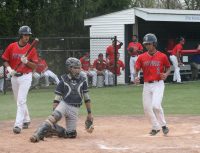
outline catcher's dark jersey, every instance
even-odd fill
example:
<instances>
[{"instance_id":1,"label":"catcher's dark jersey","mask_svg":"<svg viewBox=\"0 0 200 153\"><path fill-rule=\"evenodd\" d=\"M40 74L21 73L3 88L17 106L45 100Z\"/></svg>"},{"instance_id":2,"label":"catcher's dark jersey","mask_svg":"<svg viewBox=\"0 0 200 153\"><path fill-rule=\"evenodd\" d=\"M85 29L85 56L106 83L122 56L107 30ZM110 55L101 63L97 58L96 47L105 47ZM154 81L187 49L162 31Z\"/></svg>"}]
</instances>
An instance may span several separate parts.
<instances>
[{"instance_id":1,"label":"catcher's dark jersey","mask_svg":"<svg viewBox=\"0 0 200 153\"><path fill-rule=\"evenodd\" d=\"M76 78L72 79L70 75L66 74L65 74L61 76L61 80L57 86L55 92L58 95L62 96L64 101L68 104L72 105L79 106L82 104L83 96L83 94L88 92L86 79L84 77L80 76Z\"/></svg>"}]
</instances>

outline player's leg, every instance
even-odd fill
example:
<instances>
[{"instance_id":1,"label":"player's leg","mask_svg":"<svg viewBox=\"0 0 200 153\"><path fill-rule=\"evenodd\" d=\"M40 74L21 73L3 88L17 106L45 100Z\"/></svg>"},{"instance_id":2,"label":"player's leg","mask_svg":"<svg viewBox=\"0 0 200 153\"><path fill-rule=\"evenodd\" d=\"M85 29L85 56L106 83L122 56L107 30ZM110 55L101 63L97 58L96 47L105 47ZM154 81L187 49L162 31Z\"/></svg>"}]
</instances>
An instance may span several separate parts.
<instances>
[{"instance_id":1,"label":"player's leg","mask_svg":"<svg viewBox=\"0 0 200 153\"><path fill-rule=\"evenodd\" d=\"M30 141L33 142L39 142L39 141L44 139L44 137L48 137L49 135L49 133L54 127L59 120L61 120L62 116L64 116L66 113L66 106L65 102L61 101L59 104L50 116L41 124L30 138Z\"/></svg>"},{"instance_id":2,"label":"player's leg","mask_svg":"<svg viewBox=\"0 0 200 153\"><path fill-rule=\"evenodd\" d=\"M130 82L133 83L134 81L134 57L130 57L129 65L130 69Z\"/></svg>"},{"instance_id":3,"label":"player's leg","mask_svg":"<svg viewBox=\"0 0 200 153\"><path fill-rule=\"evenodd\" d=\"M97 86L97 75L96 71L89 71L89 75L92 76L92 86L95 87Z\"/></svg>"},{"instance_id":4,"label":"player's leg","mask_svg":"<svg viewBox=\"0 0 200 153\"><path fill-rule=\"evenodd\" d=\"M32 86L35 87L39 84L39 80L41 76L40 75L39 73L35 72L33 74L33 81Z\"/></svg>"},{"instance_id":5,"label":"player's leg","mask_svg":"<svg viewBox=\"0 0 200 153\"><path fill-rule=\"evenodd\" d=\"M152 130L151 130L150 134L153 135L157 134L159 132L160 128L159 122L158 122L154 112L153 113L152 104L152 84L146 83L144 83L143 92L143 104L144 112L148 118L152 126Z\"/></svg>"},{"instance_id":6,"label":"player's leg","mask_svg":"<svg viewBox=\"0 0 200 153\"><path fill-rule=\"evenodd\" d=\"M50 70L48 70L44 73L47 73L49 77L50 77L54 80L56 85L60 82L60 81L55 73L54 73Z\"/></svg>"},{"instance_id":7,"label":"player's leg","mask_svg":"<svg viewBox=\"0 0 200 153\"><path fill-rule=\"evenodd\" d=\"M0 93L2 91L3 92L4 83L4 79L2 78L0 78Z\"/></svg>"},{"instance_id":8,"label":"player's leg","mask_svg":"<svg viewBox=\"0 0 200 153\"><path fill-rule=\"evenodd\" d=\"M16 117L15 126L13 130L14 133L19 133L17 129L19 128L22 129L24 119L25 119L26 116L26 119L29 123L30 121L30 117L28 113L27 115L28 110L26 102L27 102L27 98L28 92L30 88L32 80L32 73L28 73L30 74L21 75L23 76L17 78L18 80L19 86L17 98L17 113Z\"/></svg>"},{"instance_id":9,"label":"player's leg","mask_svg":"<svg viewBox=\"0 0 200 153\"><path fill-rule=\"evenodd\" d=\"M45 86L48 87L50 83L49 82L49 74L46 70L43 74L45 79Z\"/></svg>"},{"instance_id":10,"label":"player's leg","mask_svg":"<svg viewBox=\"0 0 200 153\"><path fill-rule=\"evenodd\" d=\"M164 116L164 112L161 103L162 105L162 101L164 92L165 84L164 86L164 81L160 80L162 81L160 81L156 83L154 83L153 94L153 99L152 97L153 101L152 99L153 103L153 110L159 123L162 128L164 134L167 134L169 131L168 126L167 128L166 121Z\"/></svg>"},{"instance_id":11,"label":"player's leg","mask_svg":"<svg viewBox=\"0 0 200 153\"><path fill-rule=\"evenodd\" d=\"M77 127L77 123L79 111L79 107L75 107L73 106L67 105L67 109L66 120L66 125L67 129L66 130L66 137L69 138L76 138L77 134L76 127Z\"/></svg>"}]
</instances>

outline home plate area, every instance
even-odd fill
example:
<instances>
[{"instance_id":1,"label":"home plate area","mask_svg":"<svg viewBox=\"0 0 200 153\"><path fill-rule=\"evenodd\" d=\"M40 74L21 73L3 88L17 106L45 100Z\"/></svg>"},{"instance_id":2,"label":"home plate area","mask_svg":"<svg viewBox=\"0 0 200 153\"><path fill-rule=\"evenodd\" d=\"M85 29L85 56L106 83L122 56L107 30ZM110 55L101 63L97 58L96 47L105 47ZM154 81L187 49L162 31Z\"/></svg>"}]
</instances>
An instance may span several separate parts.
<instances>
[{"instance_id":1,"label":"home plate area","mask_svg":"<svg viewBox=\"0 0 200 153\"><path fill-rule=\"evenodd\" d=\"M80 117L77 130L78 134L77 139L66 139L54 137L50 138L46 138L38 143L30 143L29 138L33 133L37 127L45 119L33 119L30 128L26 130L23 130L21 134L17 135L12 132L13 121L0 121L0 153L65 153L63 152L70 153L200 153L200 116L168 116L166 117L170 131L168 135L164 136L161 130L156 136L150 136L148 133L150 132L151 128L150 124L144 116L118 116L108 117L94 117L94 126L95 128L92 134L87 133L84 128L84 123L85 117ZM59 124L66 125L63 119Z\"/></svg>"}]
</instances>

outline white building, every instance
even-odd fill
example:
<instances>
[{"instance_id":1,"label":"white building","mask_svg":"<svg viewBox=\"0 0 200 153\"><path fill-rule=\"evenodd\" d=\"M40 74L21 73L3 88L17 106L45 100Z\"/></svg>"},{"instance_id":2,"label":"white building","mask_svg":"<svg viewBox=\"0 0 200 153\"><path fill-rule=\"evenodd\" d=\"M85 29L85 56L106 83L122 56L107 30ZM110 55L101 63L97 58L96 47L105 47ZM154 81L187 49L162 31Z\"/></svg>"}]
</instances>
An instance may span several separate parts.
<instances>
[{"instance_id":1,"label":"white building","mask_svg":"<svg viewBox=\"0 0 200 153\"><path fill-rule=\"evenodd\" d=\"M139 37L139 41L142 41L143 36L147 33L155 33L158 38L159 44L158 48L161 50L165 49L167 45L167 40L171 38L176 38L183 35L186 39L186 49L195 48L196 43L200 41L200 11L196 10L177 10L167 9L145 8L132 8L130 9L124 10L104 15L88 19L85 19L84 24L86 26L90 26L90 37L110 37L117 36L117 39L124 43L123 47L119 51L121 55L121 59L126 63L126 68L125 73L118 77L118 83L127 83L129 79L129 70L128 57L126 49L128 44L131 40L131 35L136 33ZM107 46L111 44L109 40L103 44L97 46L96 40L91 40L90 44L91 54L91 61L93 61L97 56L99 52L105 52ZM99 47L98 51L92 49Z\"/></svg>"}]
</instances>

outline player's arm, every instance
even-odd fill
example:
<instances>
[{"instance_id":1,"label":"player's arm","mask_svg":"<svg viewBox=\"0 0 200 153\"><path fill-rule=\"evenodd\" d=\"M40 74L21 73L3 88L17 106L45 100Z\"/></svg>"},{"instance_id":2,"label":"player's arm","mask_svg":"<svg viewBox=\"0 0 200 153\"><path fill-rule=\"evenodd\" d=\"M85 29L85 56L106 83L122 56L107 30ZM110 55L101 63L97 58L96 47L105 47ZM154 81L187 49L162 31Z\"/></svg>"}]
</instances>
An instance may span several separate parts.
<instances>
[{"instance_id":1,"label":"player's arm","mask_svg":"<svg viewBox=\"0 0 200 153\"><path fill-rule=\"evenodd\" d=\"M3 63L10 75L13 76L16 74L16 71L10 67L9 63L7 62L9 61L4 60L4 63Z\"/></svg>"},{"instance_id":2,"label":"player's arm","mask_svg":"<svg viewBox=\"0 0 200 153\"><path fill-rule=\"evenodd\" d=\"M179 50L181 49L177 50L176 56L177 58L179 66L180 65L182 64L181 59L181 53L180 55L181 50Z\"/></svg>"},{"instance_id":3,"label":"player's arm","mask_svg":"<svg viewBox=\"0 0 200 153\"><path fill-rule=\"evenodd\" d=\"M141 64L140 59L141 61L141 57L140 55L136 62L134 67L135 71L134 78L135 76L135 82L134 80L135 84L139 84L140 82L140 77L139 79L138 74L141 68Z\"/></svg>"}]
</instances>

